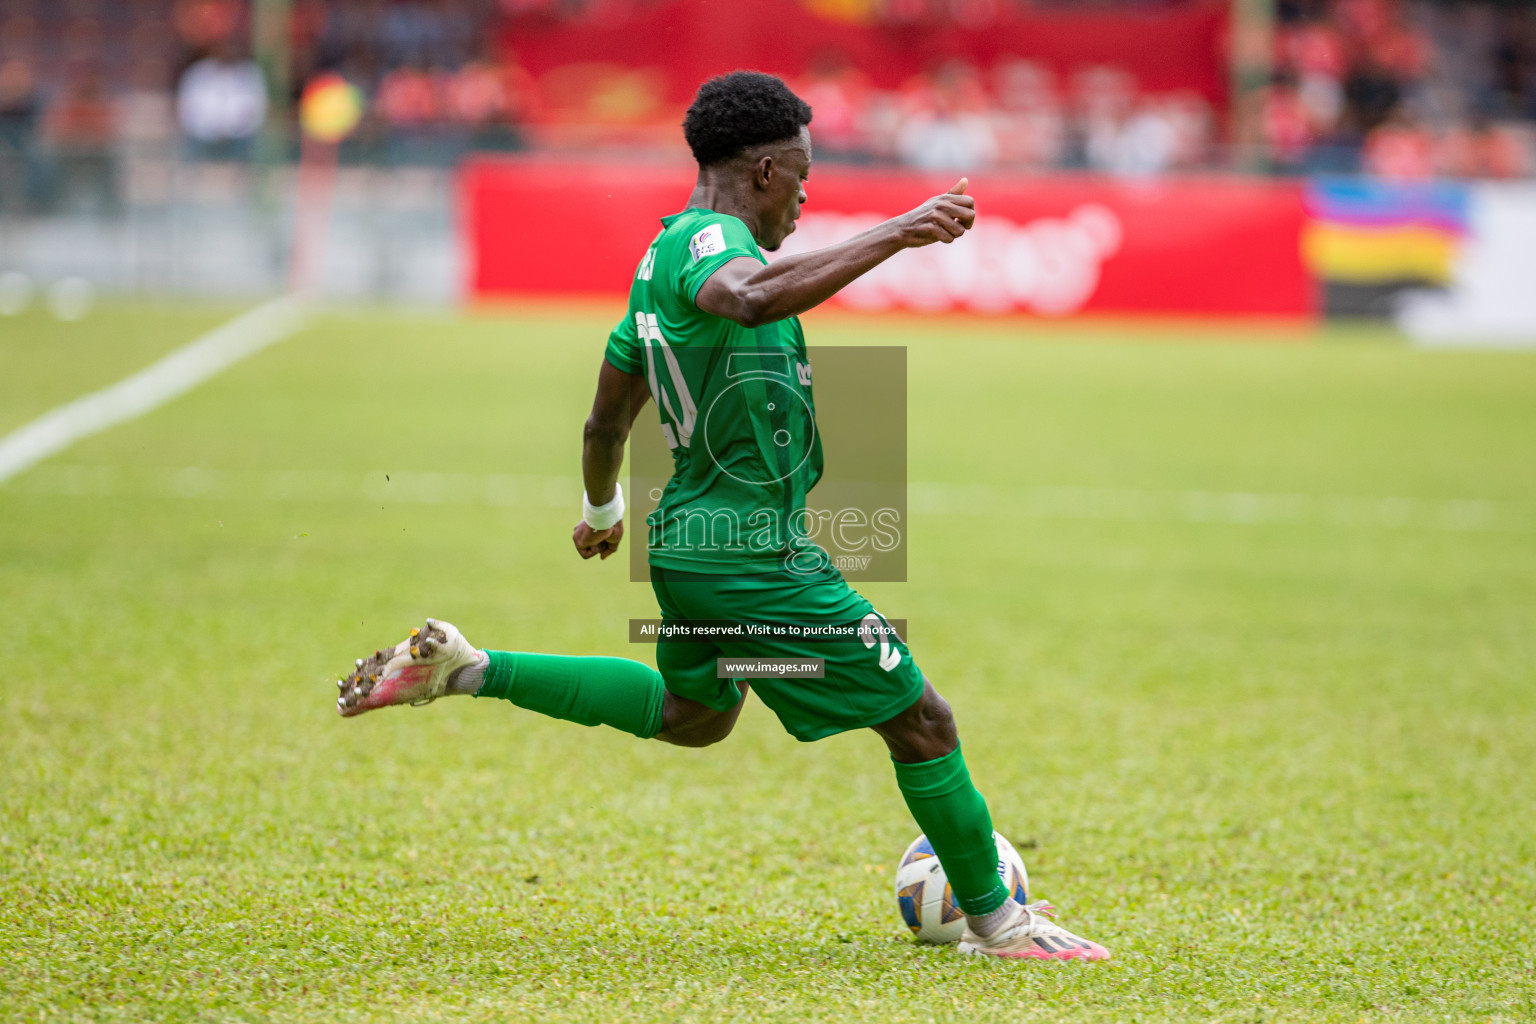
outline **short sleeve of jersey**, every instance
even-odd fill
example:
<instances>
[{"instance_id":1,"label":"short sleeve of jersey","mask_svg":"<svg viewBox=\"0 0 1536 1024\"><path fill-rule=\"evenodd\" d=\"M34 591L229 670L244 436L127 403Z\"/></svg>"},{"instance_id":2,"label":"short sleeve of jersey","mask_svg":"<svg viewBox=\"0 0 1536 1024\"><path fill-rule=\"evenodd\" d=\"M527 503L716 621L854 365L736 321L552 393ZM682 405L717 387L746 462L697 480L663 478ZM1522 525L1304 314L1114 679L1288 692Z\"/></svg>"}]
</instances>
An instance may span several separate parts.
<instances>
[{"instance_id":1,"label":"short sleeve of jersey","mask_svg":"<svg viewBox=\"0 0 1536 1024\"><path fill-rule=\"evenodd\" d=\"M687 251L681 264L678 283L680 290L690 304L694 303L697 293L705 281L727 262L742 257L764 262L759 249L744 223L736 218L726 214L708 218L688 240Z\"/></svg>"},{"instance_id":2,"label":"short sleeve of jersey","mask_svg":"<svg viewBox=\"0 0 1536 1024\"><path fill-rule=\"evenodd\" d=\"M604 358L617 369L625 373L634 374L641 373L641 357L635 321L627 315L615 327L609 337Z\"/></svg>"}]
</instances>

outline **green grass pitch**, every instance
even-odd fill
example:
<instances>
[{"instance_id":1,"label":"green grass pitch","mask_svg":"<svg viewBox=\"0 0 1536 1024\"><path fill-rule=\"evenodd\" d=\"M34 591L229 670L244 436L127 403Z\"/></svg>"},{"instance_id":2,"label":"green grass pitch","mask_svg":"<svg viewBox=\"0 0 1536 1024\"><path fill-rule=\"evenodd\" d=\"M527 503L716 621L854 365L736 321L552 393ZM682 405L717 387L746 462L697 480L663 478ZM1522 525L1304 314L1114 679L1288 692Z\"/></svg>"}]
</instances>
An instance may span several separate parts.
<instances>
[{"instance_id":1,"label":"green grass pitch","mask_svg":"<svg viewBox=\"0 0 1536 1024\"><path fill-rule=\"evenodd\" d=\"M910 345L911 582L867 588L885 613L908 620L917 660L955 706L972 773L1064 924L1114 950L1102 966L980 963L905 938L890 891L894 860L914 834L879 741L865 733L799 746L755 700L726 744L695 752L543 719L503 703L462 699L338 720L335 674L431 613L488 646L650 657L626 643L625 620L654 614L648 586L627 583L624 562L581 563L570 550L579 441L605 334L619 310L548 307L466 317L338 312L149 416L94 437L0 486L0 605L5 637L0 720L0 1020L310 1021L1533 1020L1536 1005L1536 357L1415 351L1367 330L1304 340L1251 330L989 325L980 320L807 318L811 342ZM0 432L117 378L223 320L229 309L117 306L68 326L26 316L0 323Z\"/></svg>"}]
</instances>

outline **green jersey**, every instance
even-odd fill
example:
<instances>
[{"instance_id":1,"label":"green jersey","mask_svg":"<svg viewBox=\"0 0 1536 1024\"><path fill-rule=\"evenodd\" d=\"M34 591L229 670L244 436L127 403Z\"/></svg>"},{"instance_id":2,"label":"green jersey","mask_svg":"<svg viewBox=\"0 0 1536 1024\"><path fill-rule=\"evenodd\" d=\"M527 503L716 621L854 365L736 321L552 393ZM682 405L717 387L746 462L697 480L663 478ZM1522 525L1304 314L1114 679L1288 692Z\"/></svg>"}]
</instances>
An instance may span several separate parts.
<instances>
[{"instance_id":1,"label":"green jersey","mask_svg":"<svg viewBox=\"0 0 1536 1024\"><path fill-rule=\"evenodd\" d=\"M736 217L696 207L662 219L663 227L640 262L631 290L628 313L610 335L605 357L617 370L644 375L660 416L662 433L673 458L673 473L649 519L649 562L655 567L704 573L754 573L818 568L824 555L805 538L805 498L822 474L823 462L811 385L811 369L798 317L750 329L697 308L694 300L703 283L724 264L741 256L767 263L745 224Z\"/></svg>"}]
</instances>

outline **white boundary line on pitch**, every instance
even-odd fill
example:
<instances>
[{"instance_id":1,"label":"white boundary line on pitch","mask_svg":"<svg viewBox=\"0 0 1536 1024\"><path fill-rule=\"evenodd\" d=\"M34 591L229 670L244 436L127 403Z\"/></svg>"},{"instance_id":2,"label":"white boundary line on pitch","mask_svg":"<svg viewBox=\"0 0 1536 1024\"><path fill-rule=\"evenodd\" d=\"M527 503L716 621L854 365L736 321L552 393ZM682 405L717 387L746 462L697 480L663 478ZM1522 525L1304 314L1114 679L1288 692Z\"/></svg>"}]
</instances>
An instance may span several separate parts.
<instances>
[{"instance_id":1,"label":"white boundary line on pitch","mask_svg":"<svg viewBox=\"0 0 1536 1024\"><path fill-rule=\"evenodd\" d=\"M256 307L165 356L144 369L105 388L82 396L46 413L0 439L0 484L82 439L142 415L187 392L245 358L297 332L305 323L300 301L286 295Z\"/></svg>"}]
</instances>

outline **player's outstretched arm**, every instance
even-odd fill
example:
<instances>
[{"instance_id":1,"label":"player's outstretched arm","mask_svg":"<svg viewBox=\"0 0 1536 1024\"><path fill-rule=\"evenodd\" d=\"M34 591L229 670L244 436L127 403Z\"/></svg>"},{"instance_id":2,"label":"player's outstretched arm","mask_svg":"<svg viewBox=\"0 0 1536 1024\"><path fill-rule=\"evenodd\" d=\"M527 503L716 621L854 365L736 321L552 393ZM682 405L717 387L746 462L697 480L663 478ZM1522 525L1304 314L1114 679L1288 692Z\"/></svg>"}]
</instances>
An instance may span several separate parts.
<instances>
[{"instance_id":1,"label":"player's outstretched arm","mask_svg":"<svg viewBox=\"0 0 1536 1024\"><path fill-rule=\"evenodd\" d=\"M726 263L701 286L694 300L700 309L750 327L781 320L812 308L902 249L955 241L975 223L974 199L965 193L968 183L963 177L949 193L934 197L906 214L890 219L842 243L811 252L786 257L766 266L744 256Z\"/></svg>"},{"instance_id":2,"label":"player's outstretched arm","mask_svg":"<svg viewBox=\"0 0 1536 1024\"><path fill-rule=\"evenodd\" d=\"M595 506L605 505L614 499L626 442L634 422L650 396L644 376L622 372L604 359L601 369L592 411L584 426L582 462L583 482L588 503ZM581 558L588 559L596 555L605 560L618 549L623 535L623 519L604 529L594 529L584 520L577 524L573 532L573 541Z\"/></svg>"}]
</instances>

